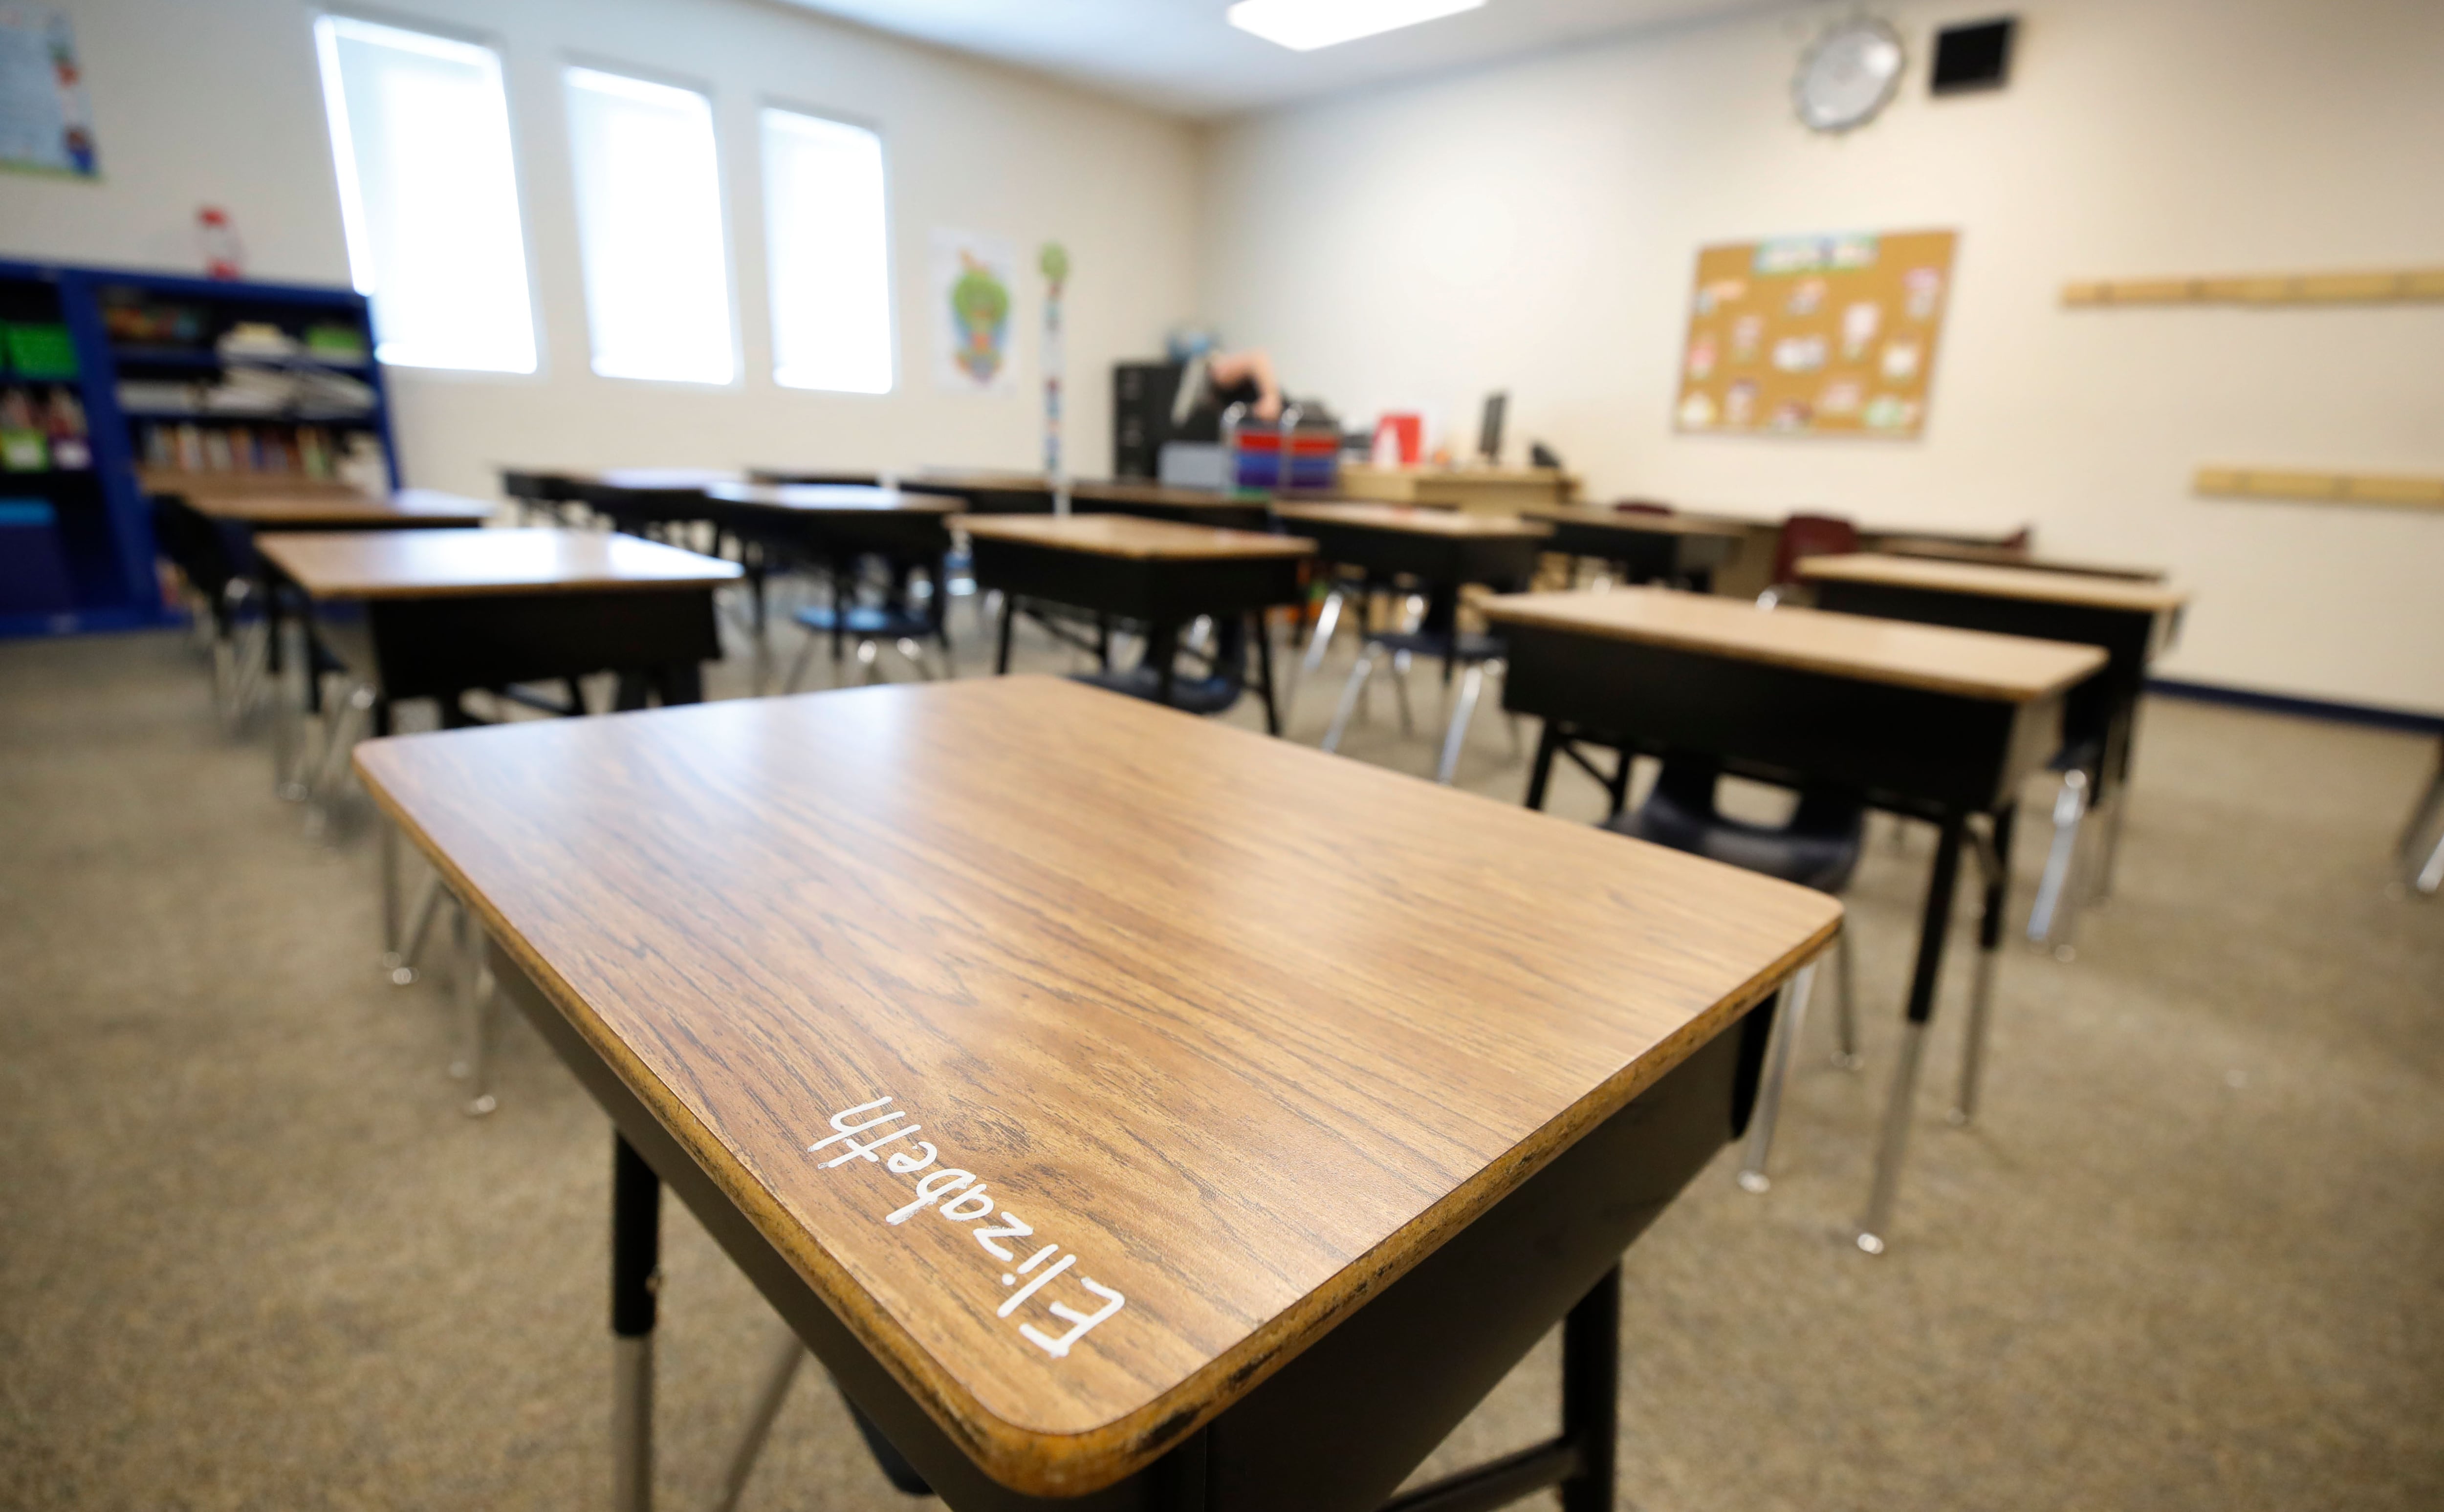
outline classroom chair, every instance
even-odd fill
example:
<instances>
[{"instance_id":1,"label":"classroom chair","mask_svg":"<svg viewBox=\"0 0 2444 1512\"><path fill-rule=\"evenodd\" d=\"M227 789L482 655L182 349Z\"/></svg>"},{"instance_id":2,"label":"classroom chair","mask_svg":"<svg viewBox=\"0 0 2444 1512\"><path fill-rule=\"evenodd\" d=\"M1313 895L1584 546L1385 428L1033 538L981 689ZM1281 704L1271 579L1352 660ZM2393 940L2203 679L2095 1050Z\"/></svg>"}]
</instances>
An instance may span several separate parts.
<instances>
[{"instance_id":1,"label":"classroom chair","mask_svg":"<svg viewBox=\"0 0 2444 1512\"><path fill-rule=\"evenodd\" d=\"M922 655L928 641L939 646L942 677L955 676L948 622L949 575L947 556L925 561L872 555L832 563L824 574L830 584L830 603L801 608L792 618L808 635L785 682L783 692L796 691L818 644L829 642L836 684L850 645L868 683L879 680L879 647L889 644L928 681L936 675ZM869 563L879 563L883 585L878 602L861 602ZM922 593L915 581L919 571L926 575Z\"/></svg>"},{"instance_id":2,"label":"classroom chair","mask_svg":"<svg viewBox=\"0 0 2444 1512\"><path fill-rule=\"evenodd\" d=\"M1602 828L1837 895L1847 887L1862 853L1866 812L1864 802L1852 793L1827 788L1802 789L1790 819L1782 825L1761 825L1724 815L1715 802L1721 771L1713 762L1685 756L1665 757L1653 787L1639 807L1616 813ZM1812 965L1795 976L1784 1011L1775 1019L1768 1040L1764 1078L1737 1178L1743 1189L1762 1193L1771 1185L1766 1170L1785 1081L1806 1008L1814 971ZM1857 1068L1854 970L1847 924L1835 940L1838 1046L1833 1061L1845 1069ZM1621 775L1625 777L1630 760L1621 754Z\"/></svg>"},{"instance_id":3,"label":"classroom chair","mask_svg":"<svg viewBox=\"0 0 2444 1512\"><path fill-rule=\"evenodd\" d=\"M1808 514L1793 514L1785 521L1779 532L1769 585L1759 595L1759 606L1769 608L1800 592L1796 563L1808 557L1856 553L1861 548L1860 534L1854 524L1845 518Z\"/></svg>"},{"instance_id":4,"label":"classroom chair","mask_svg":"<svg viewBox=\"0 0 2444 1512\"><path fill-rule=\"evenodd\" d=\"M1500 670L1507 647L1499 636L1458 630L1421 627L1414 630L1368 632L1320 748L1335 752L1379 662L1390 659L1404 734L1413 730L1406 673L1416 658L1439 659L1443 664L1443 684L1448 689L1456 669L1460 674L1459 694L1444 737L1435 781L1448 786L1453 780L1461 748L1489 669ZM1518 735L1513 722L1512 736L1515 747Z\"/></svg>"}]
</instances>

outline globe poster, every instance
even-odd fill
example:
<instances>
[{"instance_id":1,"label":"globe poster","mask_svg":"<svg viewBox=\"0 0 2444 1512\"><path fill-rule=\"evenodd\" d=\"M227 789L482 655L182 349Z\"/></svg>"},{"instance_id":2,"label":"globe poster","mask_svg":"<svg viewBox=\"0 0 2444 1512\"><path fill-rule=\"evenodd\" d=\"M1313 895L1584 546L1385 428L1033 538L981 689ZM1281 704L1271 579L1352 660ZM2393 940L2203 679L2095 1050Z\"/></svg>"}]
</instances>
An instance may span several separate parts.
<instances>
[{"instance_id":1,"label":"globe poster","mask_svg":"<svg viewBox=\"0 0 2444 1512\"><path fill-rule=\"evenodd\" d=\"M950 230L935 230L933 241L933 290L936 382L944 389L976 395L1014 391L1014 306L1019 264L1014 244L1004 238Z\"/></svg>"},{"instance_id":2,"label":"globe poster","mask_svg":"<svg viewBox=\"0 0 2444 1512\"><path fill-rule=\"evenodd\" d=\"M1707 247L1698 255L1675 415L1676 429L1683 433L1917 437L1925 425L1937 341L1949 295L1957 232L1935 231L1806 236Z\"/></svg>"}]
</instances>

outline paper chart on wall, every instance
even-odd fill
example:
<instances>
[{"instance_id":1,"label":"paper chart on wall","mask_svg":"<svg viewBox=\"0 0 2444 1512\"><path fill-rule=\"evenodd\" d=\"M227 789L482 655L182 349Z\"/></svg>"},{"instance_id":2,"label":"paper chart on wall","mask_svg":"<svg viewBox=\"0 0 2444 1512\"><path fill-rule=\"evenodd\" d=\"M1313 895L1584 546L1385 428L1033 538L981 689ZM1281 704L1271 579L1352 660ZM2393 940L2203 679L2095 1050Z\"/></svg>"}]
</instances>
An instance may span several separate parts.
<instances>
[{"instance_id":1,"label":"paper chart on wall","mask_svg":"<svg viewBox=\"0 0 2444 1512\"><path fill-rule=\"evenodd\" d=\"M938 386L955 392L977 394L1014 392L1014 307L1018 263L1015 245L1006 238L938 229L934 232L932 290L935 312L935 376Z\"/></svg>"},{"instance_id":2,"label":"paper chart on wall","mask_svg":"<svg viewBox=\"0 0 2444 1512\"><path fill-rule=\"evenodd\" d=\"M1930 396L1934 359L1949 291L1957 232L1936 231L1797 237L1708 247L1699 251L1680 374L1675 426L1684 433L1753 433L1914 438L1922 433Z\"/></svg>"},{"instance_id":3,"label":"paper chart on wall","mask_svg":"<svg viewBox=\"0 0 2444 1512\"><path fill-rule=\"evenodd\" d=\"M0 4L0 167L84 177L99 176L93 131L68 19L56 9L36 5Z\"/></svg>"}]
</instances>

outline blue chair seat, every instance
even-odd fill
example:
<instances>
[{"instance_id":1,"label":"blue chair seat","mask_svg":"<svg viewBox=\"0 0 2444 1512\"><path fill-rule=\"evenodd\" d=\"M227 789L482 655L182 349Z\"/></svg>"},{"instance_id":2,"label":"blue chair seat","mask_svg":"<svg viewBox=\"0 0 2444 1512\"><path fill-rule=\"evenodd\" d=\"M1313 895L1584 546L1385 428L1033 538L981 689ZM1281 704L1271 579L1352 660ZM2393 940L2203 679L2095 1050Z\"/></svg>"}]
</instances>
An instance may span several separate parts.
<instances>
[{"instance_id":1,"label":"blue chair seat","mask_svg":"<svg viewBox=\"0 0 2444 1512\"><path fill-rule=\"evenodd\" d=\"M1862 853L1866 807L1850 795L1820 791L1805 792L1788 825L1759 825L1722 815L1714 804L1715 768L1702 763L1668 760L1644 803L1607 821L1604 828L1830 894L1839 894L1849 882Z\"/></svg>"},{"instance_id":2,"label":"blue chair seat","mask_svg":"<svg viewBox=\"0 0 2444 1512\"><path fill-rule=\"evenodd\" d=\"M841 630L850 637L893 639L905 638L923 639L936 635L935 623L930 611L922 612L896 606L856 605L849 608ZM829 636L835 628L835 611L828 606L810 606L795 612L794 621L811 633Z\"/></svg>"}]
</instances>

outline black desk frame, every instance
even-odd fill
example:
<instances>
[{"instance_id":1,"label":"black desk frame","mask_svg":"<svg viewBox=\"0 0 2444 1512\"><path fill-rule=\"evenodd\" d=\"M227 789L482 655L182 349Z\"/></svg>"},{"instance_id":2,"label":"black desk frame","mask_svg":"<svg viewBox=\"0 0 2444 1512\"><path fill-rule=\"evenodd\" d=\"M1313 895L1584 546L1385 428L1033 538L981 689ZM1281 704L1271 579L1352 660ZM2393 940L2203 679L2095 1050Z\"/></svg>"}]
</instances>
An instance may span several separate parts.
<instances>
[{"instance_id":1,"label":"black desk frame","mask_svg":"<svg viewBox=\"0 0 2444 1512\"><path fill-rule=\"evenodd\" d=\"M2003 931L2018 784L2061 748L2065 699L2061 692L2019 703L1879 682L1587 633L1517 624L1507 627L1509 653L1504 707L1544 721L1525 802L1542 809L1554 759L1583 741L1620 752L1616 773L1600 774L1619 813L1633 754L1704 756L1735 774L1785 786L1831 785L1856 790L1872 806L1933 822L1938 833L1904 1019L1905 1030L1859 1246L1881 1254L1890 1232L1927 1028L1932 1019L1964 845L1974 848L1984 876L1978 966L1954 1122L1973 1116L1982 1078L1984 1039Z\"/></svg>"},{"instance_id":2,"label":"black desk frame","mask_svg":"<svg viewBox=\"0 0 2444 1512\"><path fill-rule=\"evenodd\" d=\"M822 1300L510 956L487 942L491 974L607 1114L614 1127L611 1319L615 1340L615 1482L620 1512L642 1507L652 1473L651 1383L660 1188L667 1183L830 1374L870 1437L880 1437L898 1460L958 1512L1487 1512L1549 1486L1560 1488L1565 1512L1609 1512L1615 1503L1620 1254L1746 1124L1776 1009L1771 1000L1749 1012L1231 1406L1201 1426L1183 1416L1157 1428L1147 1447L1168 1446L1157 1460L1106 1489L1069 1499L1018 1494L989 1478ZM1558 1322L1564 1323L1564 1425L1560 1437L1387 1502L1393 1490Z\"/></svg>"}]
</instances>

